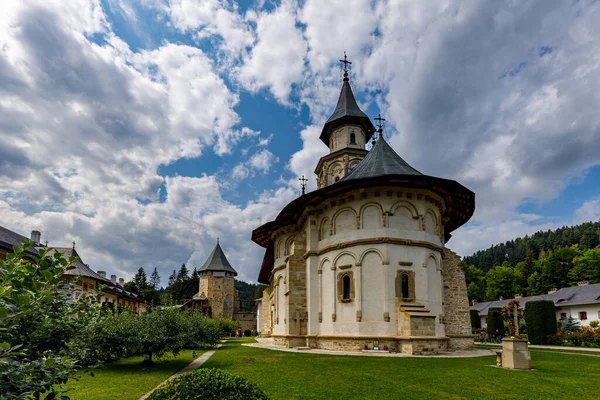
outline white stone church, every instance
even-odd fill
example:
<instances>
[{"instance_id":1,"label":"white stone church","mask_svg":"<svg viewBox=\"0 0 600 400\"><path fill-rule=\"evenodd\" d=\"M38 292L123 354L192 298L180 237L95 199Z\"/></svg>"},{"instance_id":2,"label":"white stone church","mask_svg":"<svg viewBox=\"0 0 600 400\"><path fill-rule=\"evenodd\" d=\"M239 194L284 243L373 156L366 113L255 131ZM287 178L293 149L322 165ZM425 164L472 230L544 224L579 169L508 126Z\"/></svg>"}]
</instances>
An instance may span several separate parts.
<instances>
[{"instance_id":1,"label":"white stone church","mask_svg":"<svg viewBox=\"0 0 600 400\"><path fill-rule=\"evenodd\" d=\"M346 70L336 110L324 125L320 138L330 151L316 166L318 189L303 195L287 205L274 220L254 230L252 240L266 249L258 281L270 285L264 292L261 309L261 335L282 346L319 348L334 350L357 350L376 347L409 354L435 354L441 351L466 349L473 346L465 281L459 258L445 246L453 231L467 222L474 212L475 194L455 181L424 175L406 163L383 138L381 127L377 130L356 103ZM364 148L372 139L373 145L369 152Z\"/></svg>"}]
</instances>

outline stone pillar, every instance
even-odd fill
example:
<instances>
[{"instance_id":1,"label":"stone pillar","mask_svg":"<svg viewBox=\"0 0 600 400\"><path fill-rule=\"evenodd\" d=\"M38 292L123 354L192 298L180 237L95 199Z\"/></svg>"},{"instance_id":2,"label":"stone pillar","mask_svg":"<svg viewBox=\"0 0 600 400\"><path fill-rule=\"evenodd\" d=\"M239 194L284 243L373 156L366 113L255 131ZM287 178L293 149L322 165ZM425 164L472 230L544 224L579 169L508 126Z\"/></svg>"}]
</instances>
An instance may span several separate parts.
<instances>
[{"instance_id":1,"label":"stone pillar","mask_svg":"<svg viewBox=\"0 0 600 400\"><path fill-rule=\"evenodd\" d=\"M312 216L308 218L306 226L306 252L302 254L305 258L306 270L306 299L307 301L306 310L308 314L307 327L306 331L308 335L314 335L318 334L319 322L319 317L322 311L321 290L321 279L322 275L319 272L319 258L316 253L318 245L318 237L319 233L316 218Z\"/></svg>"},{"instance_id":2,"label":"stone pillar","mask_svg":"<svg viewBox=\"0 0 600 400\"><path fill-rule=\"evenodd\" d=\"M510 369L530 369L530 363L531 359L527 340L514 338L504 338L502 341L502 367Z\"/></svg>"},{"instance_id":3,"label":"stone pillar","mask_svg":"<svg viewBox=\"0 0 600 400\"><path fill-rule=\"evenodd\" d=\"M287 315L288 317L286 329L286 334L291 335L307 335L307 329L306 325L307 319L307 269L304 255L306 251L306 235L304 231L300 231L294 238L294 253L289 256L287 262L287 287L288 291L287 298Z\"/></svg>"},{"instance_id":4,"label":"stone pillar","mask_svg":"<svg viewBox=\"0 0 600 400\"><path fill-rule=\"evenodd\" d=\"M474 348L474 341L471 332L470 315L466 283L464 273L461 267L461 262L460 257L450 250L446 248L443 252L442 268L443 282L443 312L445 329L446 335L450 338L448 345L448 350L457 350L470 349Z\"/></svg>"}]
</instances>

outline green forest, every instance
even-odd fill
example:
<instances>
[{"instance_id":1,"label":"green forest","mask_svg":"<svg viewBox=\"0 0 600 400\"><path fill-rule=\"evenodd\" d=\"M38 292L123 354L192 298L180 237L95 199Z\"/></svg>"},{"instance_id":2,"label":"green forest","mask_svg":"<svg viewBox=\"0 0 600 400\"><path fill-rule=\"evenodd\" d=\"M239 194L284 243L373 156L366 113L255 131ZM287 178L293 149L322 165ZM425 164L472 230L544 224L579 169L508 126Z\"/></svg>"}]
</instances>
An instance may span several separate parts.
<instances>
[{"instance_id":1,"label":"green forest","mask_svg":"<svg viewBox=\"0 0 600 400\"><path fill-rule=\"evenodd\" d=\"M463 258L463 266L468 288L469 300L491 301L501 298L512 298L518 294L525 296L543 294L554 288L560 288L577 285L581 280L596 283L600 282L600 222L591 222L569 227L564 227L551 231L540 231L530 236L521 237L496 245Z\"/></svg>"},{"instance_id":2,"label":"green forest","mask_svg":"<svg viewBox=\"0 0 600 400\"><path fill-rule=\"evenodd\" d=\"M169 277L166 287L162 287L159 273L155 267L149 278L144 268L139 268L131 281L125 283L125 288L130 291L135 293L145 301L153 305L169 305L182 304L187 300L192 298L198 293L199 287L199 276L198 272L195 268L190 272L184 263L179 270L174 270ZM256 305L254 300L262 297L262 292L265 286L235 280L235 287L238 291L240 306L240 311L256 311Z\"/></svg>"}]
</instances>

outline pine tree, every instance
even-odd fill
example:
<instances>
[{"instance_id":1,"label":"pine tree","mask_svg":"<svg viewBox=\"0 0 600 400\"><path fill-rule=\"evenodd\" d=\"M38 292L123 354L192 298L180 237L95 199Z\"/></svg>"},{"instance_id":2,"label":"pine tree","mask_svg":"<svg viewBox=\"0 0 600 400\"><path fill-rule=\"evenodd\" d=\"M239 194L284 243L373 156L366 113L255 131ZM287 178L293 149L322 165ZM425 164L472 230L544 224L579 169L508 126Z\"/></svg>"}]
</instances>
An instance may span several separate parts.
<instances>
[{"instance_id":1,"label":"pine tree","mask_svg":"<svg viewBox=\"0 0 600 400\"><path fill-rule=\"evenodd\" d=\"M157 290L159 289L160 285L160 276L158 272L156 267L155 266L154 270L151 275L150 280L150 285L156 289Z\"/></svg>"},{"instance_id":2,"label":"pine tree","mask_svg":"<svg viewBox=\"0 0 600 400\"><path fill-rule=\"evenodd\" d=\"M172 274L169 277L167 288L172 287L175 283L177 278L177 274L176 270L173 270Z\"/></svg>"},{"instance_id":3,"label":"pine tree","mask_svg":"<svg viewBox=\"0 0 600 400\"><path fill-rule=\"evenodd\" d=\"M147 274L146 273L142 267L140 267L137 272L134 276L132 281L136 289L136 294L141 294L143 290L147 288L148 286Z\"/></svg>"}]
</instances>

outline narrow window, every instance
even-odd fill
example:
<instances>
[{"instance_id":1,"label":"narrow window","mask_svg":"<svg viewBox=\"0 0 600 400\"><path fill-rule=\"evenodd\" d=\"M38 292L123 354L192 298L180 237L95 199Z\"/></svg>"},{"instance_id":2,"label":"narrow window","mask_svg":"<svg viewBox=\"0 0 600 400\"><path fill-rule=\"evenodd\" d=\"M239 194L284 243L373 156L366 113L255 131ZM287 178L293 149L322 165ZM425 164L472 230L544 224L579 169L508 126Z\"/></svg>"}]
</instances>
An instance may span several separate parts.
<instances>
[{"instance_id":1,"label":"narrow window","mask_svg":"<svg viewBox=\"0 0 600 400\"><path fill-rule=\"evenodd\" d=\"M401 277L401 290L402 298L409 298L409 288L408 275L406 274L402 274Z\"/></svg>"},{"instance_id":2,"label":"narrow window","mask_svg":"<svg viewBox=\"0 0 600 400\"><path fill-rule=\"evenodd\" d=\"M587 312L579 312L579 319L583 321L583 320L587 320Z\"/></svg>"},{"instance_id":3,"label":"narrow window","mask_svg":"<svg viewBox=\"0 0 600 400\"><path fill-rule=\"evenodd\" d=\"M343 278L343 299L346 300L350 300L351 296L350 284L351 284L350 280L350 276L346 275Z\"/></svg>"},{"instance_id":4,"label":"narrow window","mask_svg":"<svg viewBox=\"0 0 600 400\"><path fill-rule=\"evenodd\" d=\"M560 320L566 320L567 316L567 314L565 313L561 313L560 316Z\"/></svg>"},{"instance_id":5,"label":"narrow window","mask_svg":"<svg viewBox=\"0 0 600 400\"><path fill-rule=\"evenodd\" d=\"M355 133L351 133L350 136L350 144L356 144L356 137Z\"/></svg>"},{"instance_id":6,"label":"narrow window","mask_svg":"<svg viewBox=\"0 0 600 400\"><path fill-rule=\"evenodd\" d=\"M338 182L340 178L341 177L337 176L335 178L335 182Z\"/></svg>"}]
</instances>

